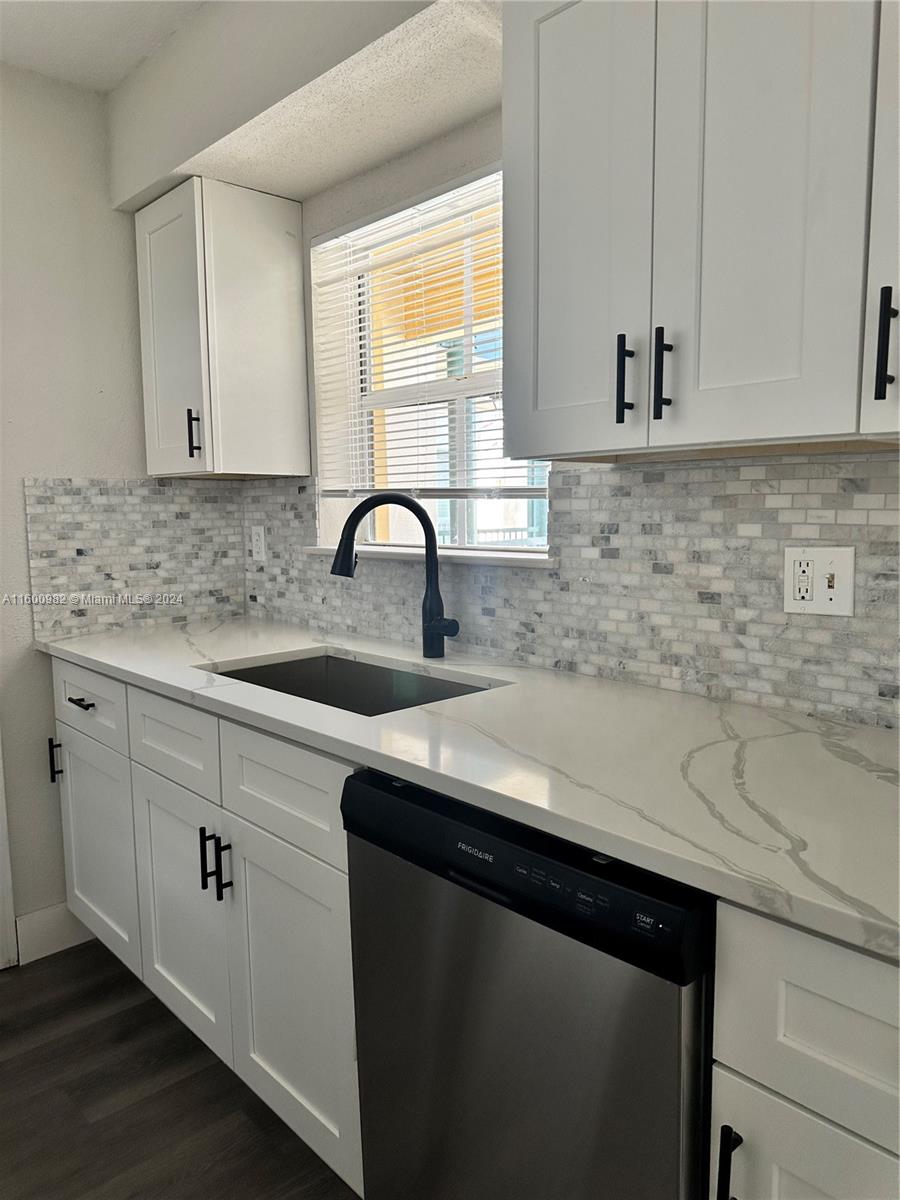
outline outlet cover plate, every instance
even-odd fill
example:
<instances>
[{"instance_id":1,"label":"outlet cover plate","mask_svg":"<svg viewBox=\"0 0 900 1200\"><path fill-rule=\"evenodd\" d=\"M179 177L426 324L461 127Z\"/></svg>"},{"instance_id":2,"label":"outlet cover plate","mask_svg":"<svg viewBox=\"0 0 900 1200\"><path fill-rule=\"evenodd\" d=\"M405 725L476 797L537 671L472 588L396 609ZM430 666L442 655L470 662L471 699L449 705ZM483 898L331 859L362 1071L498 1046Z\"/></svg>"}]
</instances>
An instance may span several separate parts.
<instances>
[{"instance_id":1,"label":"outlet cover plate","mask_svg":"<svg viewBox=\"0 0 900 1200\"><path fill-rule=\"evenodd\" d=\"M841 616L854 616L855 570L855 547L808 546L786 546L784 550L784 611L788 613L808 613ZM800 599L794 595L799 563L810 563L810 599Z\"/></svg>"},{"instance_id":2,"label":"outlet cover plate","mask_svg":"<svg viewBox=\"0 0 900 1200\"><path fill-rule=\"evenodd\" d=\"M251 526L251 548L253 561L266 561L265 527L261 525Z\"/></svg>"}]
</instances>

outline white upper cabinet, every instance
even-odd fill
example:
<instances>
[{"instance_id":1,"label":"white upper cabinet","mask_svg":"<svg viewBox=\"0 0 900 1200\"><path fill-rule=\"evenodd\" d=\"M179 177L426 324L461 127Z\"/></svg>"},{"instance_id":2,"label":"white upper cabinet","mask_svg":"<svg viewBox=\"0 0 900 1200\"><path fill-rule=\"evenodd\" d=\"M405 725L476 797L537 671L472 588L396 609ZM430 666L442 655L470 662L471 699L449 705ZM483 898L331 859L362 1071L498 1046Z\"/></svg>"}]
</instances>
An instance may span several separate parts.
<instances>
[{"instance_id":1,"label":"white upper cabinet","mask_svg":"<svg viewBox=\"0 0 900 1200\"><path fill-rule=\"evenodd\" d=\"M206 474L303 475L310 473L304 330L300 206L295 202L217 181L190 179L135 215L148 473L153 475Z\"/></svg>"},{"instance_id":2,"label":"white upper cabinet","mask_svg":"<svg viewBox=\"0 0 900 1200\"><path fill-rule=\"evenodd\" d=\"M898 50L900 46L900 4L895 0L885 0L881 6L881 26L877 74L877 93L868 271L860 428L865 433L883 433L900 430L900 323L896 314L900 307L900 248L897 243L900 218L898 198L898 106Z\"/></svg>"},{"instance_id":3,"label":"white upper cabinet","mask_svg":"<svg viewBox=\"0 0 900 1200\"><path fill-rule=\"evenodd\" d=\"M504 361L505 431L507 450L513 456L537 456L646 445L648 388L653 168L653 78L655 46L655 4L638 0L632 3L517 3L504 5L503 70L505 356ZM617 382L622 389L617 412Z\"/></svg>"},{"instance_id":4,"label":"white upper cabinet","mask_svg":"<svg viewBox=\"0 0 900 1200\"><path fill-rule=\"evenodd\" d=\"M662 393L672 404L655 406L650 423L650 445L791 438L856 432L859 346L866 239L875 6L868 2L780 0L772 3L665 3L658 6L658 35L653 285L653 329L674 349L662 353Z\"/></svg>"},{"instance_id":5,"label":"white upper cabinet","mask_svg":"<svg viewBox=\"0 0 900 1200\"><path fill-rule=\"evenodd\" d=\"M577 3L504 5L505 420L508 452L516 457L578 455L631 449L829 438L898 428L896 398L860 406L860 372L874 395L881 288L897 283L896 4L885 4L879 89L869 296L866 300L873 101L878 41L875 0L633 3L582 0ZM891 361L895 361L900 333L891 324ZM616 354L619 334L633 358Z\"/></svg>"}]
</instances>

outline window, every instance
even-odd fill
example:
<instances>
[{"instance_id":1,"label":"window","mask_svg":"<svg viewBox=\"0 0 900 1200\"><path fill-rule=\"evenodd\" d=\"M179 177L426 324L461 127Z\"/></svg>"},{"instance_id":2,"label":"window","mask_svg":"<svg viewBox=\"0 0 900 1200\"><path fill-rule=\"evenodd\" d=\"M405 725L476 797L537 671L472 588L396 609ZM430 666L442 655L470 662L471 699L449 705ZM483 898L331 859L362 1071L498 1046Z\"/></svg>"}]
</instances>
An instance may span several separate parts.
<instances>
[{"instance_id":1,"label":"window","mask_svg":"<svg viewBox=\"0 0 900 1200\"><path fill-rule=\"evenodd\" d=\"M360 496L390 488L416 496L432 515L440 545L470 549L545 550L547 539L547 464L506 459L503 455L502 380L502 266L501 175L497 173L312 248L312 280L321 542L335 545L344 519ZM421 545L422 533L415 517L394 505L377 509L360 529L361 539L380 544Z\"/></svg>"}]
</instances>

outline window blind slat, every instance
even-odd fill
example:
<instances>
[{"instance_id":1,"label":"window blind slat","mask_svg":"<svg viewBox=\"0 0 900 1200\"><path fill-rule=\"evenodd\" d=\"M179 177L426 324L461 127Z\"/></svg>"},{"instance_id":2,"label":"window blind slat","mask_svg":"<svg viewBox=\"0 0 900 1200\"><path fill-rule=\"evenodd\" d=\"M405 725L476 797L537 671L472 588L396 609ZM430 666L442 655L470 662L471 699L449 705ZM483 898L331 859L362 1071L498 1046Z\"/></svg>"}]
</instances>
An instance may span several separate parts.
<instances>
[{"instance_id":1,"label":"window blind slat","mask_svg":"<svg viewBox=\"0 0 900 1200\"><path fill-rule=\"evenodd\" d=\"M502 179L499 173L315 246L312 252L313 348L314 352L320 495L327 497L353 497L392 487L428 497L538 499L546 496L547 464L507 460L503 454L502 387Z\"/></svg>"}]
</instances>

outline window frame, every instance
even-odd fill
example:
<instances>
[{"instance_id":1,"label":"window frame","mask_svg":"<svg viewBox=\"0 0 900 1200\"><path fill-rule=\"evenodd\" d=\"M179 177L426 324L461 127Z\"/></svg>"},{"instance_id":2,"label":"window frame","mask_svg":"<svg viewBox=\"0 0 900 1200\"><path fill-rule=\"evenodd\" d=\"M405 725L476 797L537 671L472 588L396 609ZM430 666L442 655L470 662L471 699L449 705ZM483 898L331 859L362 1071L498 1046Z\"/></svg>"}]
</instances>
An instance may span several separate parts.
<instances>
[{"instance_id":1,"label":"window frame","mask_svg":"<svg viewBox=\"0 0 900 1200\"><path fill-rule=\"evenodd\" d=\"M455 422L460 453L470 452L470 441L458 434L467 427L464 406L483 397L498 397L502 411L503 395L502 355L500 367L474 373L471 352L475 334L470 274L464 293L463 336L465 353L464 374L456 378L408 384L376 391L362 387L347 400L354 409L351 421L356 443L349 453L365 461L367 477L373 476L373 451L361 414L378 410L399 410L441 400L463 411L463 419ZM452 501L462 520L464 538L456 543L438 543L438 551L463 556L501 558L547 560L549 553L549 528L545 527L544 542L534 546L511 545L505 550L501 544L481 544L468 540L473 514L473 503L478 499L524 499L532 503L546 503L549 515L549 476L545 487L521 486L439 488L433 487L354 486L343 488L323 488L317 468L316 487L317 510L322 499L363 497L389 489L400 491L414 498ZM449 180L422 193L311 239L310 251L423 204L503 172L502 162L494 162L463 176ZM353 357L348 360L358 379L369 382L375 373L372 358L374 346L366 272L357 276L356 335L353 339ZM420 550L418 543L379 540L375 535L375 511L359 526L359 545L381 551L387 556L392 548L400 552ZM311 344L315 358L315 309L311 304L312 326ZM500 330L502 334L505 311L501 286ZM475 229L465 237L467 254L471 252L471 238L479 231Z\"/></svg>"}]
</instances>

